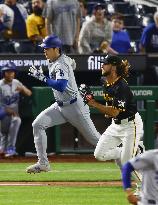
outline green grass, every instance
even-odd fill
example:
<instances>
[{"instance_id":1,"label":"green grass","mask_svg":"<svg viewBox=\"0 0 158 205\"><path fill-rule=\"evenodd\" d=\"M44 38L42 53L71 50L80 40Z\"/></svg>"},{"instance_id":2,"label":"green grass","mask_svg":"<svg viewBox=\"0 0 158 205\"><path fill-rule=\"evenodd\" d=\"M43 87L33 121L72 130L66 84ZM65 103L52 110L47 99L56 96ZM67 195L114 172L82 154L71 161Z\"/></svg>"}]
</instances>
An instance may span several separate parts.
<instances>
[{"instance_id":1,"label":"green grass","mask_svg":"<svg viewBox=\"0 0 158 205\"><path fill-rule=\"evenodd\" d=\"M72 186L0 186L0 205L65 205L128 205L124 192L122 187L118 187L92 186L80 186L76 187ZM25 171L26 167L31 164L25 163L0 163L0 181L38 181L36 182L45 181L107 181L120 180L120 171L117 166L113 163L85 163L55 163L51 164L52 171L48 173L32 174L27 174Z\"/></svg>"},{"instance_id":2,"label":"green grass","mask_svg":"<svg viewBox=\"0 0 158 205\"><path fill-rule=\"evenodd\" d=\"M27 174L25 171L26 167L31 164L25 163L0 163L0 181L103 181L120 180L120 172L117 166L113 163L55 163L51 164L52 171L48 173L32 174Z\"/></svg>"},{"instance_id":3,"label":"green grass","mask_svg":"<svg viewBox=\"0 0 158 205\"><path fill-rule=\"evenodd\" d=\"M3 205L58 205L128 205L126 198L125 200L125 195L120 187L47 187L49 186L41 187L25 187L21 186L23 187L0 187L0 204Z\"/></svg>"}]
</instances>

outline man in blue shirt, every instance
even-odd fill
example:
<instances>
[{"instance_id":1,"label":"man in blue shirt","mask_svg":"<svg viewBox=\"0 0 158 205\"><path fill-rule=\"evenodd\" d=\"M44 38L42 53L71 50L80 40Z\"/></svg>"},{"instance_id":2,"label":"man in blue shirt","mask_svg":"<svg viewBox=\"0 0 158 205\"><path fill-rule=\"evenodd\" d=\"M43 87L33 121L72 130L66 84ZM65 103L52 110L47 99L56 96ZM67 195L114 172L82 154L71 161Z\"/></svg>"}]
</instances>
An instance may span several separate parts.
<instances>
[{"instance_id":1,"label":"man in blue shirt","mask_svg":"<svg viewBox=\"0 0 158 205\"><path fill-rule=\"evenodd\" d=\"M157 11L154 15L154 22L149 24L146 28L144 28L140 41L140 52L144 53L145 52L149 53L149 52L153 53L158 52L158 13Z\"/></svg>"}]
</instances>

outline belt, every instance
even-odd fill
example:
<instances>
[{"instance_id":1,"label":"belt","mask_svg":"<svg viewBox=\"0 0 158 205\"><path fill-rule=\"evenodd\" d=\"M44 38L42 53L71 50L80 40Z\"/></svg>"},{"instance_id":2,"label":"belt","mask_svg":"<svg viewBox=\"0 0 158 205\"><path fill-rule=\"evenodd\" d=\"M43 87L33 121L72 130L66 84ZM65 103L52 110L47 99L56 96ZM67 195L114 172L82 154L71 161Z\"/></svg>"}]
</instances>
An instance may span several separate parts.
<instances>
[{"instance_id":1,"label":"belt","mask_svg":"<svg viewBox=\"0 0 158 205\"><path fill-rule=\"evenodd\" d=\"M119 119L113 119L116 125L117 124L121 124L131 121L135 119L135 115L133 115L129 117L121 120Z\"/></svg>"},{"instance_id":2,"label":"belt","mask_svg":"<svg viewBox=\"0 0 158 205\"><path fill-rule=\"evenodd\" d=\"M156 201L154 200L150 200L152 199L148 200L148 203L151 204L156 204Z\"/></svg>"},{"instance_id":3,"label":"belt","mask_svg":"<svg viewBox=\"0 0 158 205\"><path fill-rule=\"evenodd\" d=\"M58 106L63 107L61 106L72 104L76 102L77 100L77 98L75 98L71 100L66 102L60 101L56 101L58 105Z\"/></svg>"}]
</instances>

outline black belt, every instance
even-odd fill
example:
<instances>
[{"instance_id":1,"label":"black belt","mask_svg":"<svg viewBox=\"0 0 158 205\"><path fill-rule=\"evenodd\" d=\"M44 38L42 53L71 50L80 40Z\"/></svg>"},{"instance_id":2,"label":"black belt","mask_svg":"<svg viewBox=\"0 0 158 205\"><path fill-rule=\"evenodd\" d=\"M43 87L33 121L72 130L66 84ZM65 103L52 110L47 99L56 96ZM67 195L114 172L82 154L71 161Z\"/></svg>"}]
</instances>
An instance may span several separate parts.
<instances>
[{"instance_id":1,"label":"black belt","mask_svg":"<svg viewBox=\"0 0 158 205\"><path fill-rule=\"evenodd\" d=\"M135 115L133 115L125 119L114 119L115 124L121 124L123 121L127 120L127 122L131 121L135 119Z\"/></svg>"},{"instance_id":2,"label":"black belt","mask_svg":"<svg viewBox=\"0 0 158 205\"><path fill-rule=\"evenodd\" d=\"M60 101L56 101L58 105L58 106L63 107L61 106L72 104L76 102L77 100L77 98L75 98L71 100L66 102Z\"/></svg>"},{"instance_id":3,"label":"black belt","mask_svg":"<svg viewBox=\"0 0 158 205\"><path fill-rule=\"evenodd\" d=\"M150 200L152 199L148 200L148 203L151 204L156 204L156 201L154 200Z\"/></svg>"}]
</instances>

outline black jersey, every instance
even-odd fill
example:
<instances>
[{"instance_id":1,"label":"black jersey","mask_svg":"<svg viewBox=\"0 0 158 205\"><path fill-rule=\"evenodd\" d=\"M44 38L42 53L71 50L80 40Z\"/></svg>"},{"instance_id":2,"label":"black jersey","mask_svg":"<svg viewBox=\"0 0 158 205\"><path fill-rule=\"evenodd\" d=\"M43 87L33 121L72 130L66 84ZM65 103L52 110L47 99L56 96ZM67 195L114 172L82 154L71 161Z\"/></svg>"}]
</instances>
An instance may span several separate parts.
<instances>
[{"instance_id":1,"label":"black jersey","mask_svg":"<svg viewBox=\"0 0 158 205\"><path fill-rule=\"evenodd\" d=\"M133 116L137 111L137 109L136 102L134 102L133 95L132 91L130 89L126 80L122 78L119 78L118 80L111 84L109 84L106 82L104 82L104 87L103 85L104 91L104 98L106 101L106 105L111 106L115 108L120 109L121 112L119 114L116 119L120 120Z\"/></svg>"}]
</instances>

